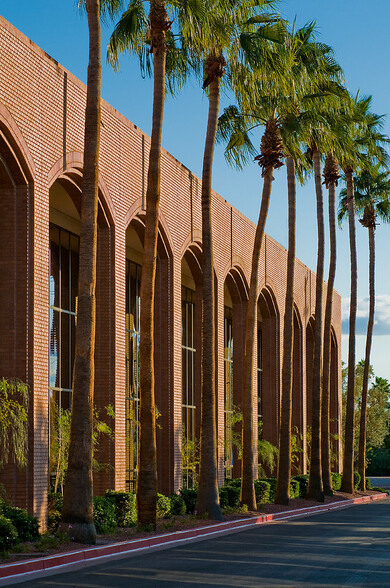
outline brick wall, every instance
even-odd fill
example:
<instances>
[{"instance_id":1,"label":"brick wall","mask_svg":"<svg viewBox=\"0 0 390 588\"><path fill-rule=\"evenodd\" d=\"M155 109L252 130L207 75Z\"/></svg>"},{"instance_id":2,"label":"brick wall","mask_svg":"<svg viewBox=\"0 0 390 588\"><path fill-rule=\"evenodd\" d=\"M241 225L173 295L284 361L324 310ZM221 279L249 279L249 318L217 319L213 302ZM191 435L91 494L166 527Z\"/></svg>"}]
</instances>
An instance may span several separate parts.
<instances>
[{"instance_id":1,"label":"brick wall","mask_svg":"<svg viewBox=\"0 0 390 588\"><path fill-rule=\"evenodd\" d=\"M82 175L84 115L86 87L0 16L0 162L0 216L1 230L0 267L3 279L0 289L1 352L0 375L17 376L29 383L32 395L29 467L21 474L8 467L1 475L18 503L44 518L48 475L48 338L49 188L56 182L62 182L73 198L71 184L78 186ZM98 313L96 359L96 402L101 409L110 402L115 405L115 442L104 441L100 448L102 460L109 461L114 468L96 478L96 491L102 491L109 485L121 490L125 484L125 284L126 232L129 226L137 225L141 236L145 185L150 138L103 101L100 167L100 225L97 297ZM193 276L198 300L201 294L201 278L198 261L201 255L201 181L164 150L162 161L159 260L156 309L156 396L161 415L158 437L158 461L160 488L167 494L181 485L181 263L185 256ZM217 367L217 422L220 441L224 433L223 308L225 281L235 306L234 331L236 365L234 375L235 401L239 401L246 287L249 282L254 225L219 195L213 192L212 206L216 291ZM285 249L267 235L264 240L259 273L260 309L263 316L264 344L264 435L275 443L277 436L281 359L283 340L281 325L284 309L287 254ZM296 349L296 422L306 423L306 326L314 311L315 275L297 259L295 274L294 293L299 345ZM340 415L341 341L341 297L335 292L333 309L334 355L332 415ZM223 446L219 445L219 480L223 480ZM257 400L254 396L254 427L257 422ZM200 311L195 321L200 330ZM195 379L199 388L199 370Z\"/></svg>"}]
</instances>

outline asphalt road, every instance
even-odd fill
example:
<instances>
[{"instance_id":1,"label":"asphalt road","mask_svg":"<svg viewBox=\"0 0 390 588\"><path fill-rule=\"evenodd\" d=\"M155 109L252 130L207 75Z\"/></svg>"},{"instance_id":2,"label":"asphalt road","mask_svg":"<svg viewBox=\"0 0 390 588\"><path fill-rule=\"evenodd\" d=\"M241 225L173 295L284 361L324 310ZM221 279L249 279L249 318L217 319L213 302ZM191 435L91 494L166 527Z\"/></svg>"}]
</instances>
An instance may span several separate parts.
<instances>
[{"instance_id":1,"label":"asphalt road","mask_svg":"<svg viewBox=\"0 0 390 588\"><path fill-rule=\"evenodd\" d=\"M94 567L24 583L18 585L27 587L64 588L74 587L81 588L147 588L156 587L160 588L229 587L273 587L277 586L316 587L355 586L390 587L390 498L382 501L278 523L261 526L213 540L209 540L137 557L122 559Z\"/></svg>"}]
</instances>

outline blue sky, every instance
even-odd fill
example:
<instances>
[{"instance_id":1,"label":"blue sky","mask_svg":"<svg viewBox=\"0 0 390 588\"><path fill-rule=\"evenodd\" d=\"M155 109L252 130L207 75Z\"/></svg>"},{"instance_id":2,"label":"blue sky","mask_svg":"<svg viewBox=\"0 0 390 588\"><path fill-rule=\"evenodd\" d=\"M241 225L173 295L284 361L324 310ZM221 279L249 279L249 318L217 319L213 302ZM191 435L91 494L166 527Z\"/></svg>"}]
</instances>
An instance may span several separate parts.
<instances>
[{"instance_id":1,"label":"blue sky","mask_svg":"<svg viewBox=\"0 0 390 588\"><path fill-rule=\"evenodd\" d=\"M390 20L390 4L388 0L376 0L375 7L362 0L285 0L279 3L281 13L291 21L296 17L298 26L315 19L320 40L332 46L345 73L347 85L350 91L373 95L373 107L376 113L386 114L389 109L390 83L387 68L390 61L390 46L388 40L388 24ZM88 43L86 18L81 16L74 0L55 2L51 0L18 0L18 2L2 2L1 15L80 79L86 81ZM194 79L177 98L167 97L164 119L163 146L200 177L207 111L207 100L198 83ZM115 74L106 64L103 68L102 81L102 97L150 135L151 123L152 89L150 80L142 79L136 62L127 55L120 59L120 72ZM389 227L380 225L377 229L377 310L372 353L372 362L376 375L390 379L390 276L388 259ZM213 181L214 189L256 223L261 191L261 180L258 166L254 163L240 173L228 168L224 160L223 146L216 148ZM297 256L314 271L316 266L316 227L314 187L311 181L304 187L297 190ZM357 223L358 253L359 305L357 327L357 360L364 357L365 335L368 307L368 246L367 231ZM285 173L283 167L276 175L266 232L283 245L287 245L287 202L285 186ZM338 231L338 264L336 287L343 299L343 361L347 360L348 309L349 285L349 251L347 226ZM102 47L106 46L112 26L103 27ZM390 136L390 119L386 119L385 132ZM231 101L226 95L222 101L222 107L228 105Z\"/></svg>"}]
</instances>

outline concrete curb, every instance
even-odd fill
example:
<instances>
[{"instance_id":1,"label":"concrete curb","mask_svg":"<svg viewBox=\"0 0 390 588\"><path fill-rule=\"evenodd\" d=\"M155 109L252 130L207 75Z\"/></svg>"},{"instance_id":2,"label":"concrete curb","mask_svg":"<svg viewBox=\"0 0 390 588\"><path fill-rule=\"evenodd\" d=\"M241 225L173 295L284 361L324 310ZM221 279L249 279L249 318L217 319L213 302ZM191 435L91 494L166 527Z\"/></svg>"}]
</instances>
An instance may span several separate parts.
<instances>
[{"instance_id":1,"label":"concrete curb","mask_svg":"<svg viewBox=\"0 0 390 588\"><path fill-rule=\"evenodd\" d=\"M204 527L146 538L118 543L105 546L98 546L76 551L58 554L18 563L7 564L0 566L0 586L15 584L56 574L99 564L106 561L139 555L173 547L190 542L195 542L237 532L256 525L290 519L348 507L355 505L383 499L387 497L386 493L382 493L333 503L288 511L211 525Z\"/></svg>"}]
</instances>

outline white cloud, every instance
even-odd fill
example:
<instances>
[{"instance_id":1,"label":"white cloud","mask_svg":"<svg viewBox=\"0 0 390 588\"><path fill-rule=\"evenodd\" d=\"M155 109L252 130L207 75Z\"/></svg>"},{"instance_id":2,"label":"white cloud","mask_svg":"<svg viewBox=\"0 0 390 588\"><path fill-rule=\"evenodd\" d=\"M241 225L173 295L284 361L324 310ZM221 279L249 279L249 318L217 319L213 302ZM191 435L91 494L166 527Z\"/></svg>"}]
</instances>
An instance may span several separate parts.
<instances>
[{"instance_id":1,"label":"white cloud","mask_svg":"<svg viewBox=\"0 0 390 588\"><path fill-rule=\"evenodd\" d=\"M390 295L381 294L376 296L374 327L374 335L390 335ZM358 303L356 327L356 334L365 334L367 328L367 324L369 307L369 301L368 296L364 298L358 299ZM342 298L342 329L343 333L348 333L349 324L349 298Z\"/></svg>"}]
</instances>

